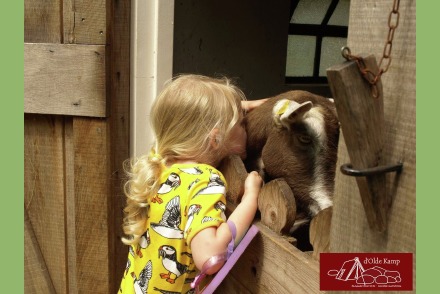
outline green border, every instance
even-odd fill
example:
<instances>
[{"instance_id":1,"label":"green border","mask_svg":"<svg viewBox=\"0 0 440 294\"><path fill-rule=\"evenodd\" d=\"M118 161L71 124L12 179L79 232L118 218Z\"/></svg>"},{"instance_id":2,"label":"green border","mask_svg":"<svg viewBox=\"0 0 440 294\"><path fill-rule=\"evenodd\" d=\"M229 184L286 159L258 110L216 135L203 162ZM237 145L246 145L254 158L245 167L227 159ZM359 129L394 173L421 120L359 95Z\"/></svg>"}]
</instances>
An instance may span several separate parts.
<instances>
[{"instance_id":1,"label":"green border","mask_svg":"<svg viewBox=\"0 0 440 294\"><path fill-rule=\"evenodd\" d=\"M23 39L24 24L23 13L24 9L22 1L9 1L2 4L0 23L0 33L2 37L0 78L2 87L1 127L2 141L2 167L0 177L3 183L2 212L0 216L2 243L0 252L2 285L2 293L23 293L23 241L23 144ZM438 232L440 199L438 190L434 185L438 180L438 168L440 148L437 138L439 134L438 121L440 107L438 90L433 87L439 83L438 49L437 45L438 33L436 28L439 18L440 4L436 1L427 2L419 1L417 8L417 124L417 179L416 183L417 193L417 259L416 274L417 280L416 289L417 293L433 293L439 279L437 262L440 246L437 242Z\"/></svg>"},{"instance_id":2,"label":"green border","mask_svg":"<svg viewBox=\"0 0 440 294\"><path fill-rule=\"evenodd\" d=\"M438 289L439 274L438 261L440 246L438 240L440 219L436 218L440 215L440 199L438 190L434 185L439 181L438 177L439 173L438 167L440 150L439 141L438 120L440 116L440 98L435 87L440 84L437 40L439 34L437 29L439 17L440 5L438 1L430 1L428 6L426 1L419 1L416 14L417 24L416 30L417 38L417 47L416 51L417 65L416 131L417 145L416 149L417 163L416 189L417 193L417 209L416 270L416 289L418 293L434 293L432 289Z\"/></svg>"},{"instance_id":3,"label":"green border","mask_svg":"<svg viewBox=\"0 0 440 294\"><path fill-rule=\"evenodd\" d=\"M24 163L23 159L24 147L23 129L24 125L23 116L23 67L23 51L24 29L24 6L22 1L8 1L1 4L0 21L0 36L2 36L1 49L1 66L0 75L2 98L1 96L2 106L0 110L2 143L0 178L2 183L2 194L0 219L2 240L0 251L0 257L1 263L0 270L2 293L23 293L24 238L23 234L24 222L23 212L24 178Z\"/></svg>"}]
</instances>

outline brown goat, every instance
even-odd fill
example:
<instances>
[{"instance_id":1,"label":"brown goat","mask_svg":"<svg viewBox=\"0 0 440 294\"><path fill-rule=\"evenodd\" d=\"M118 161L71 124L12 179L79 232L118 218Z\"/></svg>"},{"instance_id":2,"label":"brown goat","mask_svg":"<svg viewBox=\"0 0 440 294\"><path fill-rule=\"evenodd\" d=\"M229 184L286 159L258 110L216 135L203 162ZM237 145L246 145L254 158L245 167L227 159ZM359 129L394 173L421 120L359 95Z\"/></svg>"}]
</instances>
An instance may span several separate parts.
<instances>
[{"instance_id":1,"label":"brown goat","mask_svg":"<svg viewBox=\"0 0 440 294\"><path fill-rule=\"evenodd\" d=\"M246 128L248 136L246 167L249 170L258 170L266 182L279 178L284 178L294 194L297 210L297 220L309 220L322 210L333 205L334 182L339 132L339 125L334 104L331 100L309 92L296 90L287 92L271 98L266 102L249 113L246 117Z\"/></svg>"}]
</instances>

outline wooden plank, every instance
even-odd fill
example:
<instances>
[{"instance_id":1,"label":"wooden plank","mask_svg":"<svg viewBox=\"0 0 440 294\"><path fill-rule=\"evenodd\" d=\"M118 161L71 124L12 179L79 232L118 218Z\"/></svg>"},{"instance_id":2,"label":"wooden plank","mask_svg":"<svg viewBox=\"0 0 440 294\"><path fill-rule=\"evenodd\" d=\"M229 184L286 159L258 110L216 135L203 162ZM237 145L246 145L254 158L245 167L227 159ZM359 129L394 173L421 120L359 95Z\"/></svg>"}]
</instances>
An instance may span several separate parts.
<instances>
[{"instance_id":1,"label":"wooden plank","mask_svg":"<svg viewBox=\"0 0 440 294\"><path fill-rule=\"evenodd\" d=\"M126 262L128 248L119 240L123 233L122 228L123 208L125 205L125 196L122 189L125 176L123 168L123 162L129 158L130 126L130 29L131 1L114 1L112 5L112 12L110 42L108 58L109 58L109 87L110 91L109 96L111 107L109 121L111 136L110 142L111 148L111 199L109 199L109 215L108 219L109 233L109 259L110 277L109 293L117 293L119 288Z\"/></svg>"},{"instance_id":2,"label":"wooden plank","mask_svg":"<svg viewBox=\"0 0 440 294\"><path fill-rule=\"evenodd\" d=\"M66 293L66 266L64 208L64 181L63 158L63 118L58 116L32 115L25 114L24 127L24 200L25 208L29 215L35 235L43 256L56 293ZM33 245L25 243L25 248Z\"/></svg>"},{"instance_id":3,"label":"wooden plank","mask_svg":"<svg viewBox=\"0 0 440 294\"><path fill-rule=\"evenodd\" d=\"M223 174L228 185L228 190L226 194L227 200L233 204L237 204L240 202L244 192L244 184L247 177L248 173L241 158L237 155L232 155L223 159L218 168Z\"/></svg>"},{"instance_id":4,"label":"wooden plank","mask_svg":"<svg viewBox=\"0 0 440 294\"><path fill-rule=\"evenodd\" d=\"M24 80L25 87L24 92L24 112L29 113L57 114L66 115L87 116L102 117L106 116L105 62L105 47L98 45L94 46L78 45L44 44L25 44L24 51L24 63L25 67Z\"/></svg>"},{"instance_id":5,"label":"wooden plank","mask_svg":"<svg viewBox=\"0 0 440 294\"><path fill-rule=\"evenodd\" d=\"M61 29L60 0L24 0L24 42L34 43L38 43L42 42L47 43L61 43L62 37Z\"/></svg>"},{"instance_id":6,"label":"wooden plank","mask_svg":"<svg viewBox=\"0 0 440 294\"><path fill-rule=\"evenodd\" d=\"M310 238L310 242L313 247L313 251L310 253L313 258L320 261L320 253L325 253L329 252L330 242L330 236L333 207L329 207L319 212L311 221L310 224L309 234Z\"/></svg>"},{"instance_id":7,"label":"wooden plank","mask_svg":"<svg viewBox=\"0 0 440 294\"><path fill-rule=\"evenodd\" d=\"M327 74L345 141L350 158L349 164L355 169L361 170L390 164L382 154L384 137L384 120L382 83L380 79L374 88L364 79L355 61L351 61L328 68ZM371 228L381 232L385 231L387 226L387 214L392 200L386 192L386 174L382 173L365 177L357 177L356 179L368 221ZM375 73L379 72L374 55L368 56L362 56L365 66ZM373 88L378 96L373 98Z\"/></svg>"},{"instance_id":8,"label":"wooden plank","mask_svg":"<svg viewBox=\"0 0 440 294\"><path fill-rule=\"evenodd\" d=\"M110 193L109 144L108 124L105 119L89 118L75 118L73 120L74 172L75 214L76 257L77 283L79 293L109 293L110 278L109 274L108 229L108 201Z\"/></svg>"},{"instance_id":9,"label":"wooden plank","mask_svg":"<svg viewBox=\"0 0 440 294\"><path fill-rule=\"evenodd\" d=\"M43 257L29 218L27 211L25 209L24 224L25 222L24 233L24 241L26 246L24 252L24 274L25 280L24 287L25 293L56 293L53 285L45 262Z\"/></svg>"},{"instance_id":10,"label":"wooden plank","mask_svg":"<svg viewBox=\"0 0 440 294\"><path fill-rule=\"evenodd\" d=\"M387 231L383 233L377 233L370 230L365 215L355 179L337 172L330 244L330 251L335 252L410 252L415 253L416 245L416 209L416 117L415 113L416 105L416 80L415 76L416 68L416 0L400 1L400 18L399 25L395 32L392 50L392 62L390 68L382 77L382 81L384 97L385 138L383 155L389 163L403 162L403 171L398 177L394 174L387 175L387 192L393 197L393 203L389 213ZM366 53L381 57L388 33L387 22L392 3L385 1L351 1L348 44L353 54ZM338 166L350 161L343 136L340 136L338 156ZM415 265L416 259L414 254L413 281L415 287L416 278Z\"/></svg>"},{"instance_id":11,"label":"wooden plank","mask_svg":"<svg viewBox=\"0 0 440 294\"><path fill-rule=\"evenodd\" d=\"M66 237L67 265L67 271L68 287L69 293L78 293L77 276L77 255L76 232L76 223L75 186L74 164L75 160L73 130L73 117L65 117L64 144L64 159L65 181L65 198L66 206L65 204Z\"/></svg>"},{"instance_id":12,"label":"wooden plank","mask_svg":"<svg viewBox=\"0 0 440 294\"><path fill-rule=\"evenodd\" d=\"M226 278L215 293L284 293L288 294L293 293L320 293L319 288L319 265L317 261L313 260L311 256L299 250L293 246L283 237L275 233L260 222L256 222L260 232L250 244Z\"/></svg>"},{"instance_id":13,"label":"wooden plank","mask_svg":"<svg viewBox=\"0 0 440 294\"><path fill-rule=\"evenodd\" d=\"M107 36L107 11L110 1L104 0L96 0L92 1L86 0L65 0L63 3L63 15L64 43L69 44L99 44L103 45L106 44Z\"/></svg>"}]
</instances>

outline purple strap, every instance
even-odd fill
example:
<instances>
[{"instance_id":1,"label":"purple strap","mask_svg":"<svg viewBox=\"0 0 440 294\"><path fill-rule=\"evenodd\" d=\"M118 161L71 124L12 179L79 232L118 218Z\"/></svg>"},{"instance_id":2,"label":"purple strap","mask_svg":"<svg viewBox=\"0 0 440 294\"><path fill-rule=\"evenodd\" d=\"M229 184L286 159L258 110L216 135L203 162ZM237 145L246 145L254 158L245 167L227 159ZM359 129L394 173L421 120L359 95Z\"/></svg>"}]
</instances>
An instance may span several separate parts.
<instances>
[{"instance_id":1,"label":"purple strap","mask_svg":"<svg viewBox=\"0 0 440 294\"><path fill-rule=\"evenodd\" d=\"M201 282L206 275L206 272L212 267L218 264L226 261L232 254L234 250L235 243L236 233L237 232L235 224L231 221L227 221L227 223L231 232L232 236L232 238L228 245L227 250L227 252L221 254L215 255L211 257L205 262L199 275L197 275L191 285L192 288L196 288L196 292L197 291L199 283Z\"/></svg>"},{"instance_id":2,"label":"purple strap","mask_svg":"<svg viewBox=\"0 0 440 294\"><path fill-rule=\"evenodd\" d=\"M235 224L231 221L228 220L227 223L231 232L232 236L232 239L228 245L227 250L227 260L231 256L234 250L235 244L235 242L237 231Z\"/></svg>"},{"instance_id":3,"label":"purple strap","mask_svg":"<svg viewBox=\"0 0 440 294\"><path fill-rule=\"evenodd\" d=\"M210 283L202 290L204 294L212 294L217 288L225 278L235 264L253 239L259 231L258 226L252 225L238 245L235 248L233 253L223 266L216 274Z\"/></svg>"}]
</instances>

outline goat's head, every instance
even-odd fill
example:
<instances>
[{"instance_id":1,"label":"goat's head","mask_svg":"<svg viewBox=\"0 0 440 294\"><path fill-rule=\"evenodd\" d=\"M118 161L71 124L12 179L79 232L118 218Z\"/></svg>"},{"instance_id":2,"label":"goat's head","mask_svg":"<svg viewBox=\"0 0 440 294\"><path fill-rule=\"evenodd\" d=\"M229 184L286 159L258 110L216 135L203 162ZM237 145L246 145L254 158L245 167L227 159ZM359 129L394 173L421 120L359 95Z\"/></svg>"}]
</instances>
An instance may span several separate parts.
<instances>
[{"instance_id":1,"label":"goat's head","mask_svg":"<svg viewBox=\"0 0 440 294\"><path fill-rule=\"evenodd\" d=\"M248 135L247 156L246 165L248 169L258 170L264 177L266 181L277 178L284 178L293 191L297 205L298 213L304 213L312 217L322 210L332 205L339 133L339 124L333 102L329 99L304 91L291 91L269 99L266 103L250 112L246 118L246 128Z\"/></svg>"}]
</instances>

